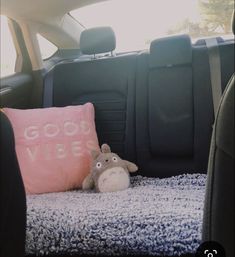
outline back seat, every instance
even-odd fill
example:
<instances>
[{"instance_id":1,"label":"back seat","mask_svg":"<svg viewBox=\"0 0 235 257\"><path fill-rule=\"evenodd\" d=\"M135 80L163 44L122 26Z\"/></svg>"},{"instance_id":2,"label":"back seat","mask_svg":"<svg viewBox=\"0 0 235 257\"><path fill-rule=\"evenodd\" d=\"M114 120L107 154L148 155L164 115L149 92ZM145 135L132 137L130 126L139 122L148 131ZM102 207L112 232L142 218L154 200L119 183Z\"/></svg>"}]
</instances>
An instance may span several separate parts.
<instances>
[{"instance_id":1,"label":"back seat","mask_svg":"<svg viewBox=\"0 0 235 257\"><path fill-rule=\"evenodd\" d=\"M113 151L118 153L121 157L137 162L140 167L140 175L166 177L183 173L206 172L212 126L214 119L208 56L206 45L192 46L189 36L184 35L158 39L151 43L150 52L144 52L138 55L134 53L125 55L94 58L96 54L103 52L112 52L115 47L115 37L112 31L100 28L98 40L104 40L101 45L97 40L97 29L85 31L81 41L81 49L84 54L90 54L89 58L83 58L71 63L61 63L54 68L53 75L53 106L63 106L91 102L95 105L97 131L100 145L105 142L110 144ZM219 44L220 49L222 72L222 87L224 88L234 69L233 61L234 45L230 44Z\"/></svg>"}]
</instances>

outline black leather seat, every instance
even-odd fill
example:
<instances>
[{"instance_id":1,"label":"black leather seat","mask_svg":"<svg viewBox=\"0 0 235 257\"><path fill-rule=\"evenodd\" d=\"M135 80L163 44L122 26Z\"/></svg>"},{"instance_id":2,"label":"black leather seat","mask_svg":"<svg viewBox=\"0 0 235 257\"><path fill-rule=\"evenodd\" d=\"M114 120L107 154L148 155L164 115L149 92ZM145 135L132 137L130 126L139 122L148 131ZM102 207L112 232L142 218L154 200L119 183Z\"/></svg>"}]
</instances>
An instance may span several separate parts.
<instances>
[{"instance_id":1,"label":"black leather seat","mask_svg":"<svg viewBox=\"0 0 235 257\"><path fill-rule=\"evenodd\" d=\"M137 161L141 173L146 176L159 177L173 176L185 172L189 173L200 172L206 173L209 153L211 136L214 119L208 52L206 45L191 45L190 38L186 35L178 35L155 40L151 42L150 52L145 52L140 54L137 59L136 92L136 141ZM225 88L234 70L233 61L233 44L224 42L220 47L222 88Z\"/></svg>"},{"instance_id":2,"label":"black leather seat","mask_svg":"<svg viewBox=\"0 0 235 257\"><path fill-rule=\"evenodd\" d=\"M211 150L208 169L208 178L206 200L204 214L204 224L203 237L204 241L217 241L225 247L228 256L234 256L234 217L234 202L235 204L234 191L235 186L234 179L234 76L233 76L224 94L217 116L211 144Z\"/></svg>"},{"instance_id":3,"label":"black leather seat","mask_svg":"<svg viewBox=\"0 0 235 257\"><path fill-rule=\"evenodd\" d=\"M235 234L234 226L235 212L235 203L234 190L235 186L234 177L234 104L234 82L235 78L234 73L226 88L220 104L215 123L212 138L209 162L208 171L208 176L205 207L204 212L203 237L203 241L215 241L220 243L225 249L227 257L235 256L234 246ZM234 31L234 19L233 21L233 33Z\"/></svg>"},{"instance_id":4,"label":"black leather seat","mask_svg":"<svg viewBox=\"0 0 235 257\"><path fill-rule=\"evenodd\" d=\"M181 36L174 36L155 40L151 42L150 53L142 53L138 59L137 74L136 97L136 134L137 156L138 164L144 175L164 177L179 174L182 170L193 171L194 164L193 155L193 83L192 56L192 47L190 39L186 34Z\"/></svg>"},{"instance_id":5,"label":"black leather seat","mask_svg":"<svg viewBox=\"0 0 235 257\"><path fill-rule=\"evenodd\" d=\"M1 166L0 173L0 257L23 257L25 249L26 206L26 199L25 192L23 184L15 151L14 134L10 123L6 116L0 111L0 162Z\"/></svg>"}]
</instances>

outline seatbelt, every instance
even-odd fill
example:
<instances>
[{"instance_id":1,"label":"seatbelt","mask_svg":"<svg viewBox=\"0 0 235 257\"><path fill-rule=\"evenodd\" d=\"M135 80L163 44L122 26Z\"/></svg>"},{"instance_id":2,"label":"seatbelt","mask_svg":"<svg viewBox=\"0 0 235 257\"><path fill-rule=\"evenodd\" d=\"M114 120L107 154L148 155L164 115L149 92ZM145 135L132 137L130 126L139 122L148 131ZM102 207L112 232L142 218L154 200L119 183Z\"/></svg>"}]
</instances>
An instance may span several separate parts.
<instances>
[{"instance_id":1,"label":"seatbelt","mask_svg":"<svg viewBox=\"0 0 235 257\"><path fill-rule=\"evenodd\" d=\"M46 76L44 82L43 99L43 106L44 108L48 107L52 107L53 105L53 70L51 70Z\"/></svg>"},{"instance_id":2,"label":"seatbelt","mask_svg":"<svg viewBox=\"0 0 235 257\"><path fill-rule=\"evenodd\" d=\"M221 71L220 56L218 44L216 38L209 38L205 40L208 51L209 59L210 73L212 92L213 104L214 112L214 116L216 116L216 115L221 97L222 96L221 77Z\"/></svg>"}]
</instances>

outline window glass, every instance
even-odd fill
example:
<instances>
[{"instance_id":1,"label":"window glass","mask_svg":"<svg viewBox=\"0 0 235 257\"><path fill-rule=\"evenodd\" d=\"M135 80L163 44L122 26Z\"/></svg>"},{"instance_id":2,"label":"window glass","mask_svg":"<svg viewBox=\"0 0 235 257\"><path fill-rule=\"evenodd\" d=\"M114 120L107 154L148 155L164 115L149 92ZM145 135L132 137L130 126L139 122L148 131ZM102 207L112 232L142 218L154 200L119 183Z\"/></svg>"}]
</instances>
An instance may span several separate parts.
<instances>
[{"instance_id":1,"label":"window glass","mask_svg":"<svg viewBox=\"0 0 235 257\"><path fill-rule=\"evenodd\" d=\"M98 26L111 26L115 32L117 40L117 50L122 51L142 49L148 48L149 44L153 39L170 35L186 33L190 35L193 41L203 37L218 36L231 37L231 18L234 6L234 0L137 0L112 0L105 2L99 3L80 8L71 12L71 15L87 28Z\"/></svg>"},{"instance_id":2,"label":"window glass","mask_svg":"<svg viewBox=\"0 0 235 257\"><path fill-rule=\"evenodd\" d=\"M44 60L52 56L58 49L55 45L39 34L37 34L37 38L39 43L40 50L43 61Z\"/></svg>"},{"instance_id":3,"label":"window glass","mask_svg":"<svg viewBox=\"0 0 235 257\"><path fill-rule=\"evenodd\" d=\"M8 18L5 16L0 15L0 19L1 37L1 52L0 57L1 55L1 63L0 76L2 77L10 75L15 73L16 53L15 47L13 41L11 32L8 25Z\"/></svg>"}]
</instances>

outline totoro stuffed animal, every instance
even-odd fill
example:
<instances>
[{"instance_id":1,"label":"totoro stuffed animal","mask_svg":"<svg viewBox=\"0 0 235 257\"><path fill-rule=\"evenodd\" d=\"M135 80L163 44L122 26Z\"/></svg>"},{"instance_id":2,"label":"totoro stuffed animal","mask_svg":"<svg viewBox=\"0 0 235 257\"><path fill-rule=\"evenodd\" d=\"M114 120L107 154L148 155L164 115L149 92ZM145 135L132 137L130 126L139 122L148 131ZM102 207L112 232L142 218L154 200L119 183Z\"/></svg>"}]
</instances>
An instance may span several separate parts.
<instances>
[{"instance_id":1,"label":"totoro stuffed animal","mask_svg":"<svg viewBox=\"0 0 235 257\"><path fill-rule=\"evenodd\" d=\"M92 151L92 155L93 161L90 173L84 180L81 188L85 190L95 188L97 192L111 192L123 190L128 188L130 184L130 177L129 172L136 172L139 168L133 163L122 159L116 154L111 152L110 147L106 144L101 145L101 152L97 151Z\"/></svg>"}]
</instances>

